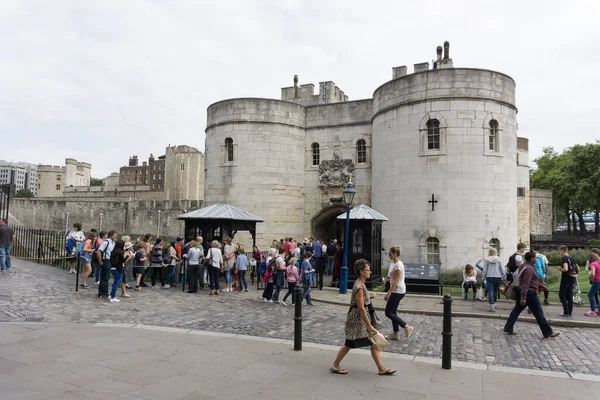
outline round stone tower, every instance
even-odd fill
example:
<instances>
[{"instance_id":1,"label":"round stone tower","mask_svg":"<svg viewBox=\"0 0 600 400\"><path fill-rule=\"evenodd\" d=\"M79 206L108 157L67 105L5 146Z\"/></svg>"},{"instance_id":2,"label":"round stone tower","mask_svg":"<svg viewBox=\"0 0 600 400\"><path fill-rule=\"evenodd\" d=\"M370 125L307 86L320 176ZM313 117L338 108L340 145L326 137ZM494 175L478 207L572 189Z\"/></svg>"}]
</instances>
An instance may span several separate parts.
<instances>
[{"instance_id":1,"label":"round stone tower","mask_svg":"<svg viewBox=\"0 0 600 400\"><path fill-rule=\"evenodd\" d=\"M442 268L458 267L475 261L486 253L489 246L500 247L500 256L506 258L517 245L517 150L515 92L515 81L505 74L487 70L464 68L452 68L451 60L439 57L431 71L426 64L415 64L415 73L407 75L399 73L397 78L384 84L375 90L373 101L373 134L372 199L373 208L390 218L383 226L383 236L387 245L401 244L405 250L402 256L405 262L440 263Z\"/></svg>"},{"instance_id":2,"label":"round stone tower","mask_svg":"<svg viewBox=\"0 0 600 400\"><path fill-rule=\"evenodd\" d=\"M242 208L263 218L265 222L257 224L257 232L263 239L268 237L268 244L272 240L292 236L299 239L303 234L304 198L304 181L303 177L305 149L304 127L305 123L305 108L301 105L289 102L269 99L243 98L221 101L208 106L205 153L205 205L225 203Z\"/></svg>"}]
</instances>

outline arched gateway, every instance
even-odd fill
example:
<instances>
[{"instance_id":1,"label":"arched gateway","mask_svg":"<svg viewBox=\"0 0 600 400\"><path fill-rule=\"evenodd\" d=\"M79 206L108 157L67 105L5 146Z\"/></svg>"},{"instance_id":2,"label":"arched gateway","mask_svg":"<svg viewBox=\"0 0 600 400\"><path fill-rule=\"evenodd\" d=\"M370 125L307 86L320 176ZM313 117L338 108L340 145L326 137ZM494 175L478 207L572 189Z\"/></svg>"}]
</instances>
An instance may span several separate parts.
<instances>
[{"instance_id":1,"label":"arched gateway","mask_svg":"<svg viewBox=\"0 0 600 400\"><path fill-rule=\"evenodd\" d=\"M321 211L317 212L311 220L311 231L312 235L315 239L319 238L327 241L334 239L343 240L343 227L337 225L336 218L342 213L346 212L346 207L342 205L332 205L322 209Z\"/></svg>"}]
</instances>

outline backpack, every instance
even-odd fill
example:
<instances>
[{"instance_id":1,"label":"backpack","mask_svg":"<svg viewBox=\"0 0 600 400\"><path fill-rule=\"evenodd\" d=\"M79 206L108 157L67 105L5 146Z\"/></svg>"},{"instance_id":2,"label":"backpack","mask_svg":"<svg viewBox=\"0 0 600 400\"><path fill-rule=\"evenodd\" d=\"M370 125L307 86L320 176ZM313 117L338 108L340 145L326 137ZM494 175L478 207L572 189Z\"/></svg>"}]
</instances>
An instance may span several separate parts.
<instances>
[{"instance_id":1,"label":"backpack","mask_svg":"<svg viewBox=\"0 0 600 400\"><path fill-rule=\"evenodd\" d=\"M162 263L163 261L163 255L162 248L158 246L153 246L152 251L151 249L152 255L152 263Z\"/></svg>"},{"instance_id":2,"label":"backpack","mask_svg":"<svg viewBox=\"0 0 600 400\"><path fill-rule=\"evenodd\" d=\"M518 267L516 261L516 256L520 254L518 253L513 253L515 254L511 255L506 266L510 273L514 273L517 269Z\"/></svg>"},{"instance_id":3,"label":"backpack","mask_svg":"<svg viewBox=\"0 0 600 400\"><path fill-rule=\"evenodd\" d=\"M182 255L186 255L188 252L190 248L189 242L187 243L185 243L182 249Z\"/></svg>"},{"instance_id":4,"label":"backpack","mask_svg":"<svg viewBox=\"0 0 600 400\"><path fill-rule=\"evenodd\" d=\"M66 243L64 248L67 255L73 255L75 247L75 246L74 242L72 238L69 238Z\"/></svg>"},{"instance_id":5,"label":"backpack","mask_svg":"<svg viewBox=\"0 0 600 400\"><path fill-rule=\"evenodd\" d=\"M263 275L265 274L267 265L266 264L266 260L262 260L259 265L258 270L257 269L258 274Z\"/></svg>"},{"instance_id":6,"label":"backpack","mask_svg":"<svg viewBox=\"0 0 600 400\"><path fill-rule=\"evenodd\" d=\"M163 258L163 260L166 264L170 264L172 260L172 255L171 257L170 249L174 247L170 246L169 247L166 253Z\"/></svg>"},{"instance_id":7,"label":"backpack","mask_svg":"<svg viewBox=\"0 0 600 400\"><path fill-rule=\"evenodd\" d=\"M580 269L576 261L573 257L569 256L568 269L567 274L571 276L572 277L577 277L580 271Z\"/></svg>"}]
</instances>

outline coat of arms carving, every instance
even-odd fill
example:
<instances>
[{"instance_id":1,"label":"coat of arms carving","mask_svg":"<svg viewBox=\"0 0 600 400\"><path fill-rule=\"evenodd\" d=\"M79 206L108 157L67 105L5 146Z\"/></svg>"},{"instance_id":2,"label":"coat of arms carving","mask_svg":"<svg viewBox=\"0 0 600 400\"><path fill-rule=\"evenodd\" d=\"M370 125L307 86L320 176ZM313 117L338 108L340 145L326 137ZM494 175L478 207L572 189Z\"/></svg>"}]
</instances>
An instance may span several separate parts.
<instances>
[{"instance_id":1,"label":"coat of arms carving","mask_svg":"<svg viewBox=\"0 0 600 400\"><path fill-rule=\"evenodd\" d=\"M353 161L349 159L341 159L339 152L334 152L333 156L333 160L325 160L320 163L319 168L319 181L321 187L342 187L354 178L353 174L355 169Z\"/></svg>"}]
</instances>

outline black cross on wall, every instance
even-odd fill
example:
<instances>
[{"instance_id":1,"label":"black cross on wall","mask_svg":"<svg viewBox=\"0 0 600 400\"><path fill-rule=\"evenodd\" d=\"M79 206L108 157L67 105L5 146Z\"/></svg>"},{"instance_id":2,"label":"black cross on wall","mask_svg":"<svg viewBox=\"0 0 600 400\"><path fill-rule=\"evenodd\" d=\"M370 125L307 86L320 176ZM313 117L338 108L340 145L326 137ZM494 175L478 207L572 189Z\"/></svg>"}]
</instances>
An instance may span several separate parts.
<instances>
[{"instance_id":1,"label":"black cross on wall","mask_svg":"<svg viewBox=\"0 0 600 400\"><path fill-rule=\"evenodd\" d=\"M430 203L431 203L432 209L432 211L435 211L435 205L438 201L434 199L434 194L431 195L431 200L427 202Z\"/></svg>"}]
</instances>

